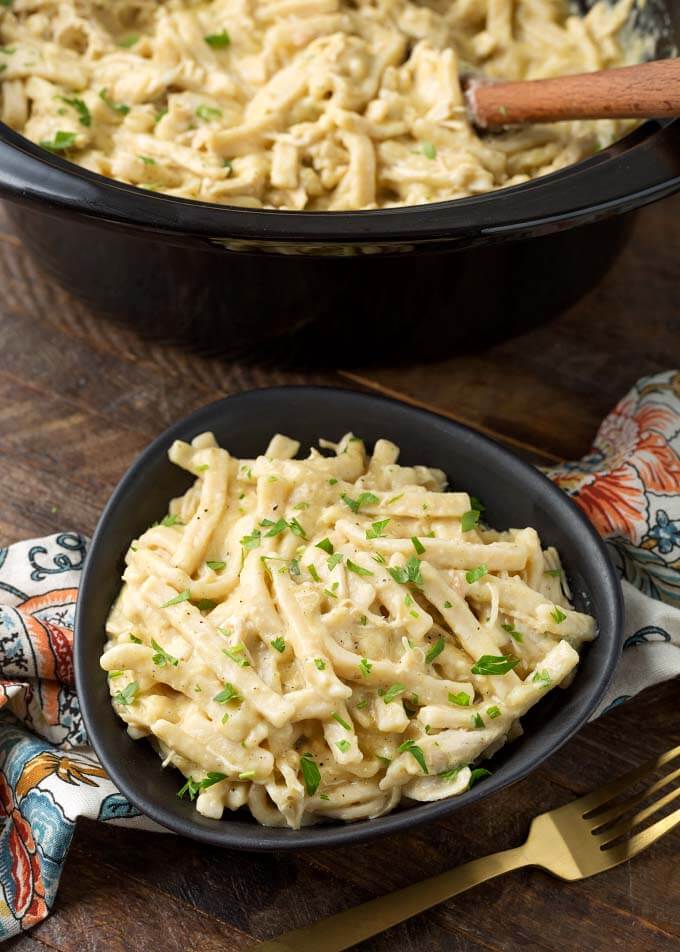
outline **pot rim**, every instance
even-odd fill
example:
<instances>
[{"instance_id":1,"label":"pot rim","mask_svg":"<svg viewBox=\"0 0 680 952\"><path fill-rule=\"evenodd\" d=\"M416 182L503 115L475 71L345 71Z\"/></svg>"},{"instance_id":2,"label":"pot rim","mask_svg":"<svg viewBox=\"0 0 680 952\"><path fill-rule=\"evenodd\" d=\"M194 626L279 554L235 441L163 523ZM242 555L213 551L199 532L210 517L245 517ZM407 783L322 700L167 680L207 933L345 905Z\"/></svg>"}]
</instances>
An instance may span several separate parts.
<instances>
[{"instance_id":1,"label":"pot rim","mask_svg":"<svg viewBox=\"0 0 680 952\"><path fill-rule=\"evenodd\" d=\"M476 196L416 206L345 212L318 212L251 209L207 203L148 191L110 179L53 155L0 122L0 195L15 201L27 202L53 212L114 224L162 236L208 239L216 243L254 242L260 245L308 245L429 243L516 239L559 230L640 207L680 189L680 120L649 120L611 146L589 158L529 182Z\"/></svg>"}]
</instances>

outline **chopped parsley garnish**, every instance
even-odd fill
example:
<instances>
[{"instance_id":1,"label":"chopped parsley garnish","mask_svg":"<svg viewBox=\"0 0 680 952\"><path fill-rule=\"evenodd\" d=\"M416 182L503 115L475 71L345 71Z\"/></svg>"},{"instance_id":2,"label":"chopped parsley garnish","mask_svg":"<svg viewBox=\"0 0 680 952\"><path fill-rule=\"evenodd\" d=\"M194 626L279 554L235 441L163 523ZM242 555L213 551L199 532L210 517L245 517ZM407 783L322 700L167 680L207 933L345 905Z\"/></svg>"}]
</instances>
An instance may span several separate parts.
<instances>
[{"instance_id":1,"label":"chopped parsley garnish","mask_svg":"<svg viewBox=\"0 0 680 952\"><path fill-rule=\"evenodd\" d=\"M519 659L513 656L509 656L501 655L497 656L489 655L482 655L471 668L471 673L478 675L502 675L506 674L510 671L519 663Z\"/></svg>"},{"instance_id":2,"label":"chopped parsley garnish","mask_svg":"<svg viewBox=\"0 0 680 952\"><path fill-rule=\"evenodd\" d=\"M375 574L373 572L353 562L348 558L346 564L348 570L360 576L372 576Z\"/></svg>"},{"instance_id":3,"label":"chopped parsley garnish","mask_svg":"<svg viewBox=\"0 0 680 952\"><path fill-rule=\"evenodd\" d=\"M491 775L491 771L484 768L476 768L471 771L471 775L469 785L469 789L477 782L481 779Z\"/></svg>"},{"instance_id":4,"label":"chopped parsley garnish","mask_svg":"<svg viewBox=\"0 0 680 952\"><path fill-rule=\"evenodd\" d=\"M224 654L241 667L245 668L250 666L250 662L245 654L245 648L241 643L236 645L222 650Z\"/></svg>"},{"instance_id":5,"label":"chopped parsley garnish","mask_svg":"<svg viewBox=\"0 0 680 952\"><path fill-rule=\"evenodd\" d=\"M521 643L523 642L524 638L523 634L515 629L513 625L509 623L505 623L501 625L502 629L506 631L516 642Z\"/></svg>"},{"instance_id":6,"label":"chopped parsley garnish","mask_svg":"<svg viewBox=\"0 0 680 952\"><path fill-rule=\"evenodd\" d=\"M372 671L373 665L367 658L362 658L359 663L359 666L363 677L368 677Z\"/></svg>"},{"instance_id":7,"label":"chopped parsley garnish","mask_svg":"<svg viewBox=\"0 0 680 952\"><path fill-rule=\"evenodd\" d=\"M444 602L444 608L445 608L449 609L453 607L451 602L447 600L447 601Z\"/></svg>"},{"instance_id":8,"label":"chopped parsley garnish","mask_svg":"<svg viewBox=\"0 0 680 952\"><path fill-rule=\"evenodd\" d=\"M320 658L315 658L314 663L317 670L322 671L326 669L326 661Z\"/></svg>"},{"instance_id":9,"label":"chopped parsley garnish","mask_svg":"<svg viewBox=\"0 0 680 952\"><path fill-rule=\"evenodd\" d=\"M388 506L389 506L394 504L404 496L404 493L402 493L398 495L393 497L384 504Z\"/></svg>"},{"instance_id":10,"label":"chopped parsley garnish","mask_svg":"<svg viewBox=\"0 0 680 952\"><path fill-rule=\"evenodd\" d=\"M310 507L310 503L305 501L301 501L293 506L293 509L300 511L306 510Z\"/></svg>"},{"instance_id":11,"label":"chopped parsley garnish","mask_svg":"<svg viewBox=\"0 0 680 952\"><path fill-rule=\"evenodd\" d=\"M218 572L224 569L226 565L226 561L215 560L217 561L207 561L206 563L207 567L213 571Z\"/></svg>"},{"instance_id":12,"label":"chopped parsley garnish","mask_svg":"<svg viewBox=\"0 0 680 952\"><path fill-rule=\"evenodd\" d=\"M315 582L321 582L321 579L314 565L310 564L306 567L310 575Z\"/></svg>"},{"instance_id":13,"label":"chopped parsley garnish","mask_svg":"<svg viewBox=\"0 0 680 952\"><path fill-rule=\"evenodd\" d=\"M559 607L555 606L554 610L550 613L552 618L557 624L561 624L565 619L566 621L567 616Z\"/></svg>"},{"instance_id":14,"label":"chopped parsley garnish","mask_svg":"<svg viewBox=\"0 0 680 952\"><path fill-rule=\"evenodd\" d=\"M324 588L323 590L323 594L330 598L337 598L337 593L336 591L338 583L334 583L333 587L332 589Z\"/></svg>"},{"instance_id":15,"label":"chopped parsley garnish","mask_svg":"<svg viewBox=\"0 0 680 952\"><path fill-rule=\"evenodd\" d=\"M337 478L330 478L328 481L329 485L333 486L337 484L338 482Z\"/></svg>"},{"instance_id":16,"label":"chopped parsley garnish","mask_svg":"<svg viewBox=\"0 0 680 952\"><path fill-rule=\"evenodd\" d=\"M448 701L459 706L469 706L471 699L469 694L463 691L458 693L448 692Z\"/></svg>"},{"instance_id":17,"label":"chopped parsley garnish","mask_svg":"<svg viewBox=\"0 0 680 952\"><path fill-rule=\"evenodd\" d=\"M558 568L559 569L553 569L544 571L545 575L552 577L560 578L562 575L562 569Z\"/></svg>"},{"instance_id":18,"label":"chopped parsley garnish","mask_svg":"<svg viewBox=\"0 0 680 952\"><path fill-rule=\"evenodd\" d=\"M197 107L195 112L198 118L208 121L222 117L222 112L219 108L212 107L206 104L202 104Z\"/></svg>"},{"instance_id":19,"label":"chopped parsley garnish","mask_svg":"<svg viewBox=\"0 0 680 952\"><path fill-rule=\"evenodd\" d=\"M363 626L366 626L368 620L366 615L362 614L358 619L358 623Z\"/></svg>"},{"instance_id":20,"label":"chopped parsley garnish","mask_svg":"<svg viewBox=\"0 0 680 952\"><path fill-rule=\"evenodd\" d=\"M486 712L490 719L495 719L501 715L501 711L499 707L494 705L486 709L488 710Z\"/></svg>"},{"instance_id":21,"label":"chopped parsley garnish","mask_svg":"<svg viewBox=\"0 0 680 952\"><path fill-rule=\"evenodd\" d=\"M151 166L155 166L157 163L155 159L151 157L139 154L138 157L145 165Z\"/></svg>"},{"instance_id":22,"label":"chopped parsley garnish","mask_svg":"<svg viewBox=\"0 0 680 952\"><path fill-rule=\"evenodd\" d=\"M59 97L63 102L75 109L79 116L79 121L83 126L87 127L91 126L91 114L85 102L81 99L75 97L73 98L63 97Z\"/></svg>"},{"instance_id":23,"label":"chopped parsley garnish","mask_svg":"<svg viewBox=\"0 0 680 952\"><path fill-rule=\"evenodd\" d=\"M480 729L485 727L483 719L479 713L475 713L472 718L472 722L474 727Z\"/></svg>"},{"instance_id":24,"label":"chopped parsley garnish","mask_svg":"<svg viewBox=\"0 0 680 952\"><path fill-rule=\"evenodd\" d=\"M108 96L106 89L102 89L99 93L100 99L112 110L123 116L127 115L130 111L130 106L120 103L114 103Z\"/></svg>"},{"instance_id":25,"label":"chopped parsley garnish","mask_svg":"<svg viewBox=\"0 0 680 952\"><path fill-rule=\"evenodd\" d=\"M262 519L259 525L264 528L268 528L269 530L265 535L265 537L274 537L287 529L288 526L286 520L281 518L275 522L269 519Z\"/></svg>"},{"instance_id":26,"label":"chopped parsley garnish","mask_svg":"<svg viewBox=\"0 0 680 952\"><path fill-rule=\"evenodd\" d=\"M445 646L445 642L443 638L439 638L426 654L425 660L428 664L433 662L443 651Z\"/></svg>"},{"instance_id":27,"label":"chopped parsley garnish","mask_svg":"<svg viewBox=\"0 0 680 952\"><path fill-rule=\"evenodd\" d=\"M163 608L169 607L190 599L191 595L189 590L185 590L180 593L161 605L160 607Z\"/></svg>"},{"instance_id":28,"label":"chopped parsley garnish","mask_svg":"<svg viewBox=\"0 0 680 952\"><path fill-rule=\"evenodd\" d=\"M425 551L425 547L416 536L411 537L411 541L417 554L422 555Z\"/></svg>"},{"instance_id":29,"label":"chopped parsley garnish","mask_svg":"<svg viewBox=\"0 0 680 952\"><path fill-rule=\"evenodd\" d=\"M402 693L406 690L406 686L404 684L397 682L389 687L382 697L385 704L389 704L394 700Z\"/></svg>"},{"instance_id":30,"label":"chopped parsley garnish","mask_svg":"<svg viewBox=\"0 0 680 952\"><path fill-rule=\"evenodd\" d=\"M143 644L142 640L133 634L130 634L129 639L132 643L139 644Z\"/></svg>"},{"instance_id":31,"label":"chopped parsley garnish","mask_svg":"<svg viewBox=\"0 0 680 952\"><path fill-rule=\"evenodd\" d=\"M531 680L536 683L540 683L545 687L549 686L552 682L551 676L547 670L542 670L540 671L536 670Z\"/></svg>"},{"instance_id":32,"label":"chopped parsley garnish","mask_svg":"<svg viewBox=\"0 0 680 952\"><path fill-rule=\"evenodd\" d=\"M348 751L351 746L350 742L345 739L336 742L336 745L340 751L344 753Z\"/></svg>"},{"instance_id":33,"label":"chopped parsley garnish","mask_svg":"<svg viewBox=\"0 0 680 952\"><path fill-rule=\"evenodd\" d=\"M422 588L423 582L421 571L421 562L414 556L410 556L405 565L397 567L389 567L388 571L394 580L401 584L411 583Z\"/></svg>"},{"instance_id":34,"label":"chopped parsley garnish","mask_svg":"<svg viewBox=\"0 0 680 952\"><path fill-rule=\"evenodd\" d=\"M304 529L295 517L288 524L291 531L297 536L303 539L307 539L306 533Z\"/></svg>"},{"instance_id":35,"label":"chopped parsley garnish","mask_svg":"<svg viewBox=\"0 0 680 952\"><path fill-rule=\"evenodd\" d=\"M256 774L255 770L250 770L239 773L238 779L242 781L246 781L254 779Z\"/></svg>"},{"instance_id":36,"label":"chopped parsley garnish","mask_svg":"<svg viewBox=\"0 0 680 952\"><path fill-rule=\"evenodd\" d=\"M330 797L326 794L322 793L318 795L320 800L329 801L330 799Z\"/></svg>"},{"instance_id":37,"label":"chopped parsley garnish","mask_svg":"<svg viewBox=\"0 0 680 952\"><path fill-rule=\"evenodd\" d=\"M423 141L421 144L422 151L426 158L433 160L436 158L437 152L436 148L434 144L428 141Z\"/></svg>"},{"instance_id":38,"label":"chopped parsley garnish","mask_svg":"<svg viewBox=\"0 0 680 952\"><path fill-rule=\"evenodd\" d=\"M357 499L354 499L345 494L341 497L343 501L354 513L358 513L363 505L379 503L379 498L374 494L370 492L362 492Z\"/></svg>"},{"instance_id":39,"label":"chopped parsley garnish","mask_svg":"<svg viewBox=\"0 0 680 952\"><path fill-rule=\"evenodd\" d=\"M336 552L329 557L327 564L329 571L332 571L338 564L342 562L343 558L342 554Z\"/></svg>"},{"instance_id":40,"label":"chopped parsley garnish","mask_svg":"<svg viewBox=\"0 0 680 952\"><path fill-rule=\"evenodd\" d=\"M124 48L129 48L136 44L140 38L138 34L131 34L118 40L118 46Z\"/></svg>"},{"instance_id":41,"label":"chopped parsley garnish","mask_svg":"<svg viewBox=\"0 0 680 952\"><path fill-rule=\"evenodd\" d=\"M38 144L43 148L54 153L64 152L74 146L76 138L76 133L64 131L56 131L55 137L51 140L43 140Z\"/></svg>"},{"instance_id":42,"label":"chopped parsley garnish","mask_svg":"<svg viewBox=\"0 0 680 952\"><path fill-rule=\"evenodd\" d=\"M271 641L270 643L273 649L282 654L285 651L286 645L285 641L283 637L279 636Z\"/></svg>"},{"instance_id":43,"label":"chopped parsley garnish","mask_svg":"<svg viewBox=\"0 0 680 952\"><path fill-rule=\"evenodd\" d=\"M165 527L170 527L183 524L177 515L169 514L164 517L161 522L161 525Z\"/></svg>"},{"instance_id":44,"label":"chopped parsley garnish","mask_svg":"<svg viewBox=\"0 0 680 952\"><path fill-rule=\"evenodd\" d=\"M451 781L455 779L461 771L467 765L461 764L441 772L437 776L446 781Z\"/></svg>"},{"instance_id":45,"label":"chopped parsley garnish","mask_svg":"<svg viewBox=\"0 0 680 952\"><path fill-rule=\"evenodd\" d=\"M327 554L332 556L334 552L334 547L328 538L324 538L324 539L317 543L315 547L319 548L326 552Z\"/></svg>"},{"instance_id":46,"label":"chopped parsley garnish","mask_svg":"<svg viewBox=\"0 0 680 952\"><path fill-rule=\"evenodd\" d=\"M289 572L291 576L300 576L300 567L298 559L292 559L289 564Z\"/></svg>"},{"instance_id":47,"label":"chopped parsley garnish","mask_svg":"<svg viewBox=\"0 0 680 952\"><path fill-rule=\"evenodd\" d=\"M469 571L467 571L465 577L468 584L472 584L488 574L488 569L485 563Z\"/></svg>"},{"instance_id":48,"label":"chopped parsley garnish","mask_svg":"<svg viewBox=\"0 0 680 952\"><path fill-rule=\"evenodd\" d=\"M184 786L178 791L177 796L181 799L185 792L189 794L190 800L194 800L198 794L200 792L225 779L226 779L226 774L218 772L209 772L204 780L195 781L190 776Z\"/></svg>"},{"instance_id":49,"label":"chopped parsley garnish","mask_svg":"<svg viewBox=\"0 0 680 952\"><path fill-rule=\"evenodd\" d=\"M230 36L226 30L223 30L219 33L204 36L204 40L212 49L222 49L228 47L231 42Z\"/></svg>"},{"instance_id":50,"label":"chopped parsley garnish","mask_svg":"<svg viewBox=\"0 0 680 952\"><path fill-rule=\"evenodd\" d=\"M204 598L199 600L195 603L196 607L202 612L206 613L212 611L216 606L216 602L210 599Z\"/></svg>"},{"instance_id":51,"label":"chopped parsley garnish","mask_svg":"<svg viewBox=\"0 0 680 952\"><path fill-rule=\"evenodd\" d=\"M138 682L134 681L128 684L125 688L113 695L113 700L119 704L125 706L131 705L136 698L139 688Z\"/></svg>"},{"instance_id":52,"label":"chopped parsley garnish","mask_svg":"<svg viewBox=\"0 0 680 952\"><path fill-rule=\"evenodd\" d=\"M241 538L240 543L245 551L250 551L260 546L261 542L261 531L257 529L250 534Z\"/></svg>"},{"instance_id":53,"label":"chopped parsley garnish","mask_svg":"<svg viewBox=\"0 0 680 952\"><path fill-rule=\"evenodd\" d=\"M300 758L300 764L307 793L311 796L315 793L319 786L321 781L321 777L319 769L317 765L314 761L311 753L304 753Z\"/></svg>"},{"instance_id":54,"label":"chopped parsley garnish","mask_svg":"<svg viewBox=\"0 0 680 952\"><path fill-rule=\"evenodd\" d=\"M383 520L377 521L372 524L371 528L367 529L365 535L367 540L370 540L378 538L384 535L384 531L391 520L388 518Z\"/></svg>"},{"instance_id":55,"label":"chopped parsley garnish","mask_svg":"<svg viewBox=\"0 0 680 952\"><path fill-rule=\"evenodd\" d=\"M424 774L429 774L425 760L424 754L421 748L415 744L415 740L407 740L398 747L399 752L406 752L411 754L419 765Z\"/></svg>"},{"instance_id":56,"label":"chopped parsley garnish","mask_svg":"<svg viewBox=\"0 0 680 952\"><path fill-rule=\"evenodd\" d=\"M153 638L151 641L151 646L156 653L151 657L154 664L161 667L167 664L177 667L179 663L179 659L166 652Z\"/></svg>"},{"instance_id":57,"label":"chopped parsley garnish","mask_svg":"<svg viewBox=\"0 0 680 952\"><path fill-rule=\"evenodd\" d=\"M386 564L386 560L382 554L378 553L377 553L372 556L373 560L377 563L382 565Z\"/></svg>"},{"instance_id":58,"label":"chopped parsley garnish","mask_svg":"<svg viewBox=\"0 0 680 952\"><path fill-rule=\"evenodd\" d=\"M463 532L471 531L478 523L480 516L479 510L471 509L463 514L461 521L461 528Z\"/></svg>"},{"instance_id":59,"label":"chopped parsley garnish","mask_svg":"<svg viewBox=\"0 0 680 952\"><path fill-rule=\"evenodd\" d=\"M111 679L115 679L123 675L125 671L121 670L113 670L108 672L108 677Z\"/></svg>"},{"instance_id":60,"label":"chopped parsley garnish","mask_svg":"<svg viewBox=\"0 0 680 952\"><path fill-rule=\"evenodd\" d=\"M347 731L351 731L352 729L351 725L346 721L338 714L334 711L331 715L334 720Z\"/></svg>"},{"instance_id":61,"label":"chopped parsley garnish","mask_svg":"<svg viewBox=\"0 0 680 952\"><path fill-rule=\"evenodd\" d=\"M221 704L225 704L231 701L242 702L243 698L242 697L232 683L226 681L223 690L214 696L213 700Z\"/></svg>"},{"instance_id":62,"label":"chopped parsley garnish","mask_svg":"<svg viewBox=\"0 0 680 952\"><path fill-rule=\"evenodd\" d=\"M365 697L355 705L356 709L361 710L365 709L368 706L369 700L367 697Z\"/></svg>"}]
</instances>

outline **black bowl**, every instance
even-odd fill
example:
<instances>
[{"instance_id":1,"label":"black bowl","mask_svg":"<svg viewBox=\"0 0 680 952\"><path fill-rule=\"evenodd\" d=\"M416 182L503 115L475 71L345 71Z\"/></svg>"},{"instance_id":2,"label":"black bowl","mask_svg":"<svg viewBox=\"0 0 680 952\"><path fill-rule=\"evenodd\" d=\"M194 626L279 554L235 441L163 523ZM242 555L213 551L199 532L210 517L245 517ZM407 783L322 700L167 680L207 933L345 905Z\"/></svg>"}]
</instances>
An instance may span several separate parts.
<instances>
[{"instance_id":1,"label":"black bowl","mask_svg":"<svg viewBox=\"0 0 680 952\"><path fill-rule=\"evenodd\" d=\"M255 390L218 401L192 414L163 433L140 455L120 483L104 511L92 541L81 584L75 623L75 661L77 690L89 738L114 783L139 809L167 828L202 841L231 848L254 850L317 848L358 842L443 818L490 795L529 774L579 729L601 698L619 658L622 626L622 602L619 582L597 533L575 505L537 470L487 438L439 416L385 398L332 388L293 387ZM574 682L568 689L553 691L523 719L526 734L492 759L493 775L460 796L438 802L412 806L378 819L295 830L262 828L246 812L228 813L219 822L199 815L192 804L176 797L183 780L176 770L162 770L159 758L146 741L132 741L111 705L106 674L99 666L106 617L119 588L124 555L131 539L164 514L170 498L186 491L193 478L167 461L167 451L174 439L189 440L202 431L211 430L221 444L239 456L252 457L262 452L272 434L280 431L300 440L305 451L322 436L335 440L351 428L370 445L379 437L391 439L402 448L402 462L433 465L446 471L452 487L470 491L485 501L489 523L498 528L531 525L538 529L543 542L559 548L577 607L595 614L600 636L586 648Z\"/></svg>"},{"instance_id":2,"label":"black bowl","mask_svg":"<svg viewBox=\"0 0 680 952\"><path fill-rule=\"evenodd\" d=\"M262 351L262 343L287 335L286 343L271 348L278 363L293 351L299 361L357 361L357 334L363 361L438 356L518 333L559 313L586 293L611 266L629 234L632 216L623 214L676 191L680 186L680 120L651 120L612 146L580 162L521 185L468 198L410 207L351 212L295 212L240 208L192 201L128 186L89 171L45 151L0 123L0 196L8 198L13 224L41 267L97 311L130 323L150 337L185 341L204 351ZM649 0L632 14L641 31L654 37L654 57L671 57L680 41L680 0ZM400 322L399 334L385 333L385 323ZM426 316L430 333L423 334L420 316ZM595 0L579 0L585 11Z\"/></svg>"}]
</instances>

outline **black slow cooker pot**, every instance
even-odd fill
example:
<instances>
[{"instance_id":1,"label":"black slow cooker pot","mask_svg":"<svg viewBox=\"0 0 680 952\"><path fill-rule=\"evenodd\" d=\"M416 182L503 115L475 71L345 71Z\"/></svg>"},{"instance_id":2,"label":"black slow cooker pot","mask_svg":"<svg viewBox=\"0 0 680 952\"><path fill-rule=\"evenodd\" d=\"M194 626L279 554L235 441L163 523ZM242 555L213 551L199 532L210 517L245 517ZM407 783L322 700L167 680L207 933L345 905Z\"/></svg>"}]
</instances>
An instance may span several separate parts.
<instances>
[{"instance_id":1,"label":"black slow cooker pot","mask_svg":"<svg viewBox=\"0 0 680 952\"><path fill-rule=\"evenodd\" d=\"M21 237L49 274L100 313L130 322L147 335L188 341L202 350L289 353L303 340L312 347L316 359L337 361L441 355L461 347L476 346L550 318L583 295L610 267L631 228L631 211L671 193L680 187L680 120L649 121L609 148L577 164L522 185L471 198L414 207L345 213L267 211L212 205L149 192L106 179L48 153L0 123L0 195L10 200L9 213ZM668 11L651 0L638 15L645 29L655 25L658 56L671 55L680 32L680 4L674 0Z\"/></svg>"}]
</instances>

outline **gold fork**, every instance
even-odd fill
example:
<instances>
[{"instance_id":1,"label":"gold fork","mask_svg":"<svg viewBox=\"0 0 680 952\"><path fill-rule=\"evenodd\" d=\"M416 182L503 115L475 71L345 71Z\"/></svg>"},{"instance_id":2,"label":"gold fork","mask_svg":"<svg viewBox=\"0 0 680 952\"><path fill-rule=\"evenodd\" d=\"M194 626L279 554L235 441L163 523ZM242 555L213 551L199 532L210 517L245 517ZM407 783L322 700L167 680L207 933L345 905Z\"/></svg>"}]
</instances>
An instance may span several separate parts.
<instances>
[{"instance_id":1,"label":"gold fork","mask_svg":"<svg viewBox=\"0 0 680 952\"><path fill-rule=\"evenodd\" d=\"M565 881L580 880L600 873L634 857L680 823L680 808L640 831L633 833L645 820L680 796L680 784L631 817L625 817L628 812L680 778L680 767L666 774L642 791L617 804L612 803L637 783L680 756L680 746L572 803L536 817L532 822L527 840L522 846L474 860L455 869L393 892L322 920L310 926L292 930L275 939L250 947L259 952L340 952L491 878L525 866L539 866Z\"/></svg>"}]
</instances>

